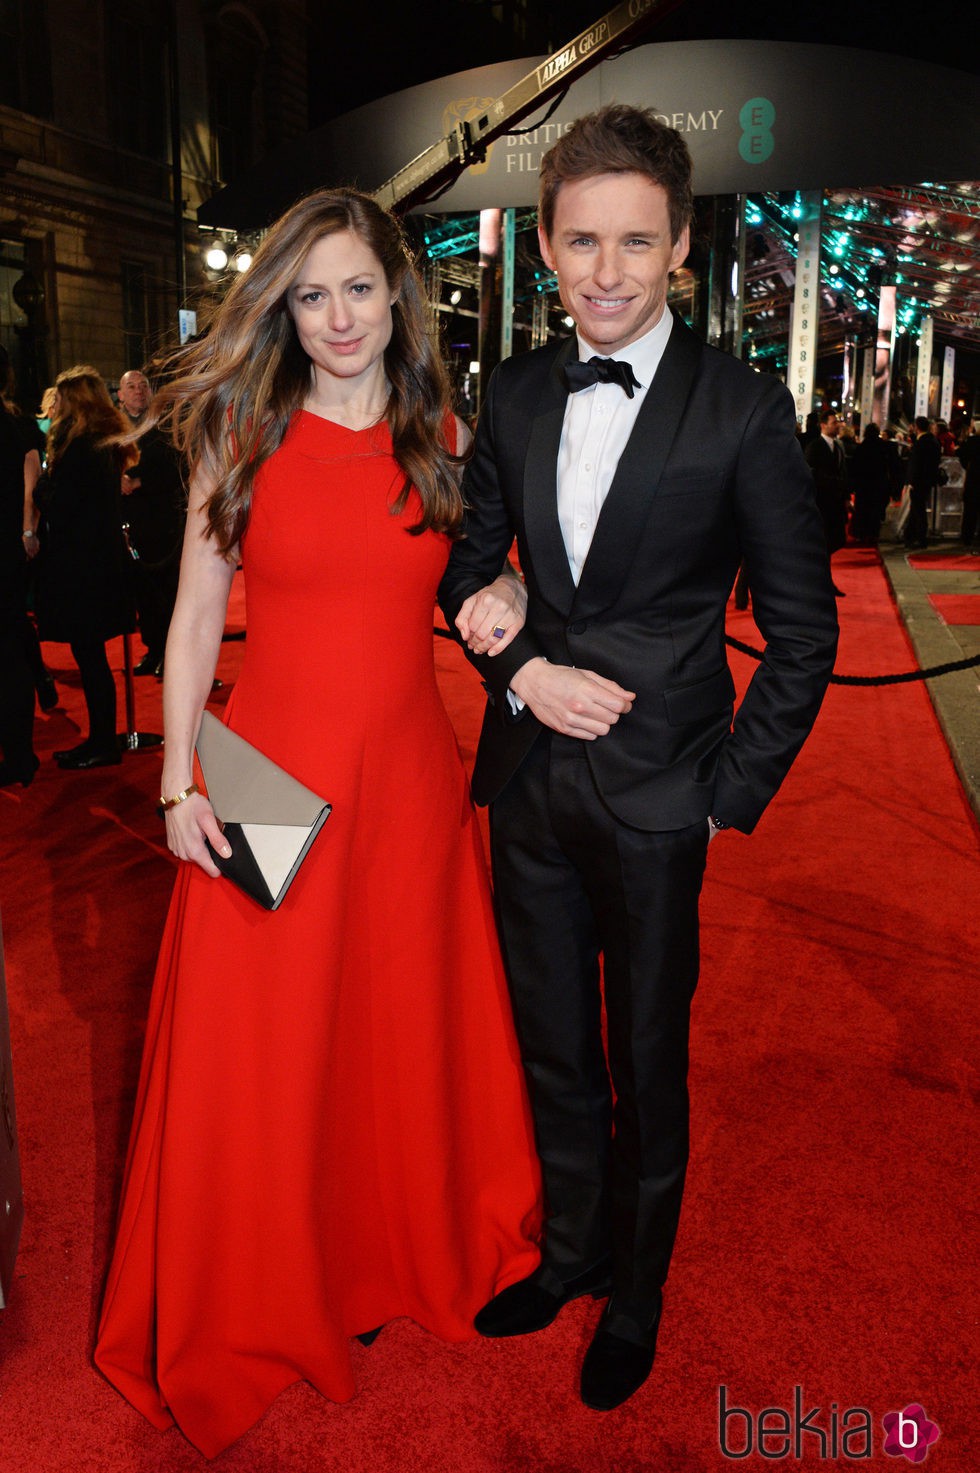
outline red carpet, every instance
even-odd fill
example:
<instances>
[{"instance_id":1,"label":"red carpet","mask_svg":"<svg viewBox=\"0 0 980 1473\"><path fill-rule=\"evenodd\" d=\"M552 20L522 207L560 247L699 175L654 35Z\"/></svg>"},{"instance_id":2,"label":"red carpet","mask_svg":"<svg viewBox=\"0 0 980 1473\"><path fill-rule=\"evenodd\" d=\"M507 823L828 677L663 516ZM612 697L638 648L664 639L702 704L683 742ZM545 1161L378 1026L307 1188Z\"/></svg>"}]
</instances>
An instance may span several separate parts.
<instances>
[{"instance_id":1,"label":"red carpet","mask_svg":"<svg viewBox=\"0 0 980 1473\"><path fill-rule=\"evenodd\" d=\"M704 958L693 1040L694 1153L654 1374L628 1406L606 1415L586 1411L576 1397L577 1364L597 1310L590 1301L572 1304L548 1330L519 1341L443 1346L403 1320L387 1328L370 1350L355 1346L360 1393L348 1407L334 1407L300 1384L215 1466L250 1473L705 1473L734 1466L718 1444L718 1387L740 1408L793 1408L795 1386L824 1435L801 1433L805 1466L851 1466L831 1454L831 1427L850 1407L867 1409L873 1421L873 1455L859 1464L898 1472L907 1461L884 1454L883 1415L919 1402L942 1432L924 1464L931 1473L968 1473L980 1466L976 1403L978 1297L976 1288L977 1090L976 958L980 949L980 843L922 686L831 689L815 734L754 838L726 834L712 845L704 902ZM0 1315L0 1471L7 1473L178 1473L207 1466L176 1432L156 1433L91 1369L90 1353L128 1124L150 973L173 872L152 807L159 788L160 753L130 753L120 768L77 774L58 772L49 755L75 738L80 695L65 647L47 646L66 704L37 723L42 769L32 788L0 791L0 872L27 1219L9 1308ZM913 663L875 555L853 552L834 558L844 627L840 669L848 674L903 669ZM441 638L435 645L445 692L467 754L478 728L482 690L458 651ZM160 730L160 686L138 680L138 725ZM732 614L731 633L758 644L751 614ZM243 646L226 643L219 672L233 680ZM730 1422L731 1447L744 1448L744 1418ZM754 662L735 654L736 677L744 683ZM741 1467L774 1466L754 1452Z\"/></svg>"},{"instance_id":2,"label":"red carpet","mask_svg":"<svg viewBox=\"0 0 980 1473\"><path fill-rule=\"evenodd\" d=\"M976 595L955 595L929 594L929 601L942 621L951 626L975 625L980 624L980 598Z\"/></svg>"},{"instance_id":3,"label":"red carpet","mask_svg":"<svg viewBox=\"0 0 980 1473\"><path fill-rule=\"evenodd\" d=\"M932 571L973 571L980 572L980 555L966 554L950 554L942 552L924 552L911 555L908 560L911 567L927 567Z\"/></svg>"}]
</instances>

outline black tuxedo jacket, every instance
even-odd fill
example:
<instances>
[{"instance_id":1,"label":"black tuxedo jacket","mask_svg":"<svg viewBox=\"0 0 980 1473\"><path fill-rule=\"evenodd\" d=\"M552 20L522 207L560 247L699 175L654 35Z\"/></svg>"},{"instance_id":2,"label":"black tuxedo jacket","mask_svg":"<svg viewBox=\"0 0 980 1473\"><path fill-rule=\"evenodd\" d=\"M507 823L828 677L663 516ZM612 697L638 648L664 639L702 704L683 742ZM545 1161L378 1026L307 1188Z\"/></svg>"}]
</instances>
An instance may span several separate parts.
<instances>
[{"instance_id":1,"label":"black tuxedo jacket","mask_svg":"<svg viewBox=\"0 0 980 1473\"><path fill-rule=\"evenodd\" d=\"M805 459L812 471L815 487L817 507L823 521L828 549L831 553L845 546L848 494L847 467L844 451L838 440L832 449L819 433L805 448Z\"/></svg>"},{"instance_id":2,"label":"black tuxedo jacket","mask_svg":"<svg viewBox=\"0 0 980 1473\"><path fill-rule=\"evenodd\" d=\"M835 441L833 449L828 445L822 435L818 435L808 443L805 452L805 459L811 467L815 479L822 479L832 483L833 489L841 495L846 484L846 457L839 441Z\"/></svg>"},{"instance_id":3,"label":"black tuxedo jacket","mask_svg":"<svg viewBox=\"0 0 980 1473\"><path fill-rule=\"evenodd\" d=\"M942 453L938 440L930 431L919 433L911 448L907 472L909 484L918 492L928 494L937 482Z\"/></svg>"},{"instance_id":4,"label":"black tuxedo jacket","mask_svg":"<svg viewBox=\"0 0 980 1473\"><path fill-rule=\"evenodd\" d=\"M572 581L557 515L556 467L567 394L562 367L576 349L575 338L504 361L492 376L462 488L467 507L465 538L454 545L438 598L451 627L463 600L498 574L515 536L529 597L526 627L496 658L475 657L490 696L473 777L474 800L489 803L500 792L542 729L530 710L513 715L505 694L512 676L532 656L597 672L636 692L634 707L605 736L584 744L599 791L616 818L644 830L671 830L716 815L749 832L782 781L816 717L834 661L838 623L823 531L816 511L812 479L796 440L794 402L782 384L705 345L676 318L666 351L619 463L577 589ZM725 607L740 561L746 563L756 619L767 649L732 725L734 687L725 656Z\"/></svg>"}]
</instances>

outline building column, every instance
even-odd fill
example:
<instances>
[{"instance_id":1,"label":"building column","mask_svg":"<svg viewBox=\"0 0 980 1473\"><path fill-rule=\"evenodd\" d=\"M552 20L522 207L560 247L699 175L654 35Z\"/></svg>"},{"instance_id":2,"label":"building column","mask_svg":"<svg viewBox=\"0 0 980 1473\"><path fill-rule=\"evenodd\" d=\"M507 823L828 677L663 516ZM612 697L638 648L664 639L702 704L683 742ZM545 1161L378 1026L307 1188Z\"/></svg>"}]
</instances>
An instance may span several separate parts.
<instances>
[{"instance_id":1,"label":"building column","mask_svg":"<svg viewBox=\"0 0 980 1473\"><path fill-rule=\"evenodd\" d=\"M502 212L498 207L480 210L479 237L479 326L478 349L479 370L476 399L476 406L478 412L491 373L500 361L500 280L499 260Z\"/></svg>"},{"instance_id":2,"label":"building column","mask_svg":"<svg viewBox=\"0 0 980 1473\"><path fill-rule=\"evenodd\" d=\"M507 208L503 213L502 250L501 323L500 357L501 361L511 356L513 352L513 328L516 239L516 212L514 208Z\"/></svg>"},{"instance_id":3,"label":"building column","mask_svg":"<svg viewBox=\"0 0 980 1473\"><path fill-rule=\"evenodd\" d=\"M707 300L701 299L701 312L707 306L707 321L703 329L709 343L738 358L742 357L743 287L745 259L745 195L719 196L713 202Z\"/></svg>"},{"instance_id":4,"label":"building column","mask_svg":"<svg viewBox=\"0 0 980 1473\"><path fill-rule=\"evenodd\" d=\"M929 409L932 369L934 324L931 316L926 315L921 319L918 346L915 403L915 417L928 416Z\"/></svg>"},{"instance_id":5,"label":"building column","mask_svg":"<svg viewBox=\"0 0 980 1473\"><path fill-rule=\"evenodd\" d=\"M895 333L897 289L895 285L882 285L880 290L874 372L874 399L872 413L873 420L880 428L887 425L890 413L891 379L891 368Z\"/></svg>"},{"instance_id":6,"label":"building column","mask_svg":"<svg viewBox=\"0 0 980 1473\"><path fill-rule=\"evenodd\" d=\"M789 351L787 381L795 400L797 417L804 425L815 406L813 401L820 312L820 253L822 190L800 194L802 214L799 221L797 261Z\"/></svg>"}]
</instances>

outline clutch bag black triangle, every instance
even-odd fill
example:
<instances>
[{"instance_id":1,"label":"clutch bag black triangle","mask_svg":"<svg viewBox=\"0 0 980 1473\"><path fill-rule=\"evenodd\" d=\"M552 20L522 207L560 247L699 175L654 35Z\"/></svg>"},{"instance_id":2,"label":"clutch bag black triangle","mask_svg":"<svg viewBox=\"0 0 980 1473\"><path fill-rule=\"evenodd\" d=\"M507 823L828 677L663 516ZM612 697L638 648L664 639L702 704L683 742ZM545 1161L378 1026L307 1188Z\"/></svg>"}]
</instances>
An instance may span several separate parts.
<instances>
[{"instance_id":1,"label":"clutch bag black triangle","mask_svg":"<svg viewBox=\"0 0 980 1473\"><path fill-rule=\"evenodd\" d=\"M233 853L227 860L208 846L214 862L221 872L266 909L275 910L280 905L313 842L331 812L331 805L283 770L250 743L205 710L196 745L209 799Z\"/></svg>"}]
</instances>

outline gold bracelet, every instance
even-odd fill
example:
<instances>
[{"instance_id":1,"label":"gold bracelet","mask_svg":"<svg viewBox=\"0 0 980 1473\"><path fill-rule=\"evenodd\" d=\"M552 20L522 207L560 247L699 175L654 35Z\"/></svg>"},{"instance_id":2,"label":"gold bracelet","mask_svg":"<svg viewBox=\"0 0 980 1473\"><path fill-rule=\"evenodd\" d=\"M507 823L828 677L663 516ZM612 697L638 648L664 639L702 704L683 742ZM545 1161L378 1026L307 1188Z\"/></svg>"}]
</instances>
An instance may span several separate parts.
<instances>
[{"instance_id":1,"label":"gold bracelet","mask_svg":"<svg viewBox=\"0 0 980 1473\"><path fill-rule=\"evenodd\" d=\"M186 788L172 797L168 798L161 796L159 808L161 812L165 812L175 807L183 802L193 795L199 793L200 789L196 784L192 783Z\"/></svg>"}]
</instances>

